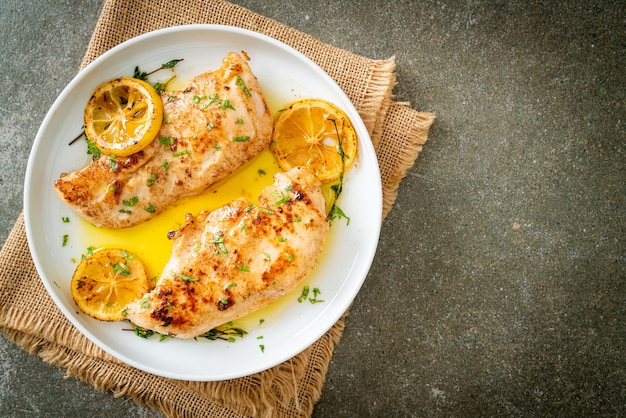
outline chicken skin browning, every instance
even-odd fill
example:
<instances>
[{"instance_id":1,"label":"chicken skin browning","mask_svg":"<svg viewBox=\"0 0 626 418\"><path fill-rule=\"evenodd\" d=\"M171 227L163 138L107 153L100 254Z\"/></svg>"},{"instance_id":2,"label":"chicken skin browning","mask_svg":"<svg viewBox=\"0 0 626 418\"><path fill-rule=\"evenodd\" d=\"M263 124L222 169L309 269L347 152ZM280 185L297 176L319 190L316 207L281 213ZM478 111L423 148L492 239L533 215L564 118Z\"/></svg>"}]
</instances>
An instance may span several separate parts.
<instances>
[{"instance_id":1,"label":"chicken skin browning","mask_svg":"<svg viewBox=\"0 0 626 418\"><path fill-rule=\"evenodd\" d=\"M259 84L246 61L241 55L231 52L224 59L221 68L197 76L191 80L187 88L173 93L162 93L165 117L157 138L143 150L129 156L113 158L103 155L84 168L61 176L54 184L56 194L76 212L94 225L114 229L129 227L155 217L183 197L198 194L225 177L260 153L271 141L273 125L272 118Z\"/></svg>"},{"instance_id":2,"label":"chicken skin browning","mask_svg":"<svg viewBox=\"0 0 626 418\"><path fill-rule=\"evenodd\" d=\"M241 198L211 212L202 212L197 216L187 215L186 223L181 229L170 233L173 244L172 254L155 288L141 299L126 306L125 317L136 325L161 333L182 338L193 338L229 321L234 320L270 304L292 290L311 272L324 246L329 226L325 211L325 203L317 177L306 168L295 168L287 172L275 174L273 184L263 190L257 205Z\"/></svg>"}]
</instances>

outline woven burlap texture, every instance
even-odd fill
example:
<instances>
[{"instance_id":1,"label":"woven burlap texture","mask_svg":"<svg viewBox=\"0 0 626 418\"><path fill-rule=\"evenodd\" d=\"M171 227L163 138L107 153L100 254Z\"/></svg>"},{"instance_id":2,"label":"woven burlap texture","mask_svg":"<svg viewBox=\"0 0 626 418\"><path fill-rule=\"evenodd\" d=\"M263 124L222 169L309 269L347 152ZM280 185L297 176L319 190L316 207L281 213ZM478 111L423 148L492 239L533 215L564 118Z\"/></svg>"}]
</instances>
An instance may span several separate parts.
<instances>
[{"instance_id":1,"label":"woven burlap texture","mask_svg":"<svg viewBox=\"0 0 626 418\"><path fill-rule=\"evenodd\" d=\"M21 214L0 253L0 326L5 336L28 351L67 371L67 375L86 381L99 390L108 391L160 410L170 416L212 416L219 417L268 416L311 416L315 402L319 399L334 347L341 335L344 325L342 318L317 342L295 357L269 370L243 378L220 382L190 382L167 379L137 370L118 361L90 342L63 316L45 290L32 262L25 235L23 214ZM427 139L428 131L434 119L432 114L418 112L391 100L391 93L396 81L394 59L371 60L328 45L300 32L238 6L218 0L153 0L149 2L134 0L108 0L104 5L84 58L81 68L112 47L137 35L164 27L188 24L218 24L236 26L268 35L297 49L318 64L339 84L358 110L371 136L378 158L383 186L383 216L387 214L393 205L400 181L413 164Z\"/></svg>"}]
</instances>

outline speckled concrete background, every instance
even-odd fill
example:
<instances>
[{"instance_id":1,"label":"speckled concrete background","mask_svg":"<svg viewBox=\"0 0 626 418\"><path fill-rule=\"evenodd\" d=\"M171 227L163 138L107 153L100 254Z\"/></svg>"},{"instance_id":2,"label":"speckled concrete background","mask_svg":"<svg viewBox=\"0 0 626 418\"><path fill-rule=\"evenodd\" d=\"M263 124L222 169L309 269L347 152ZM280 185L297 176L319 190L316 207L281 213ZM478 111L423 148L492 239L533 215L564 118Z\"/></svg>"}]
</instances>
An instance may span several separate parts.
<instances>
[{"instance_id":1,"label":"speckled concrete background","mask_svg":"<svg viewBox=\"0 0 626 418\"><path fill-rule=\"evenodd\" d=\"M336 46L376 59L396 55L398 79L395 99L437 114L430 141L402 184L396 206L383 225L379 248L372 270L347 319L347 327L333 359L314 417L389 416L626 416L625 152L626 148L626 7L622 1L347 1L238 1L242 5ZM4 241L22 208L23 179L30 146L47 109L76 72L99 13L102 1L0 1L0 164L0 235ZM125 399L116 399L72 379L0 338L0 416L160 416Z\"/></svg>"}]
</instances>

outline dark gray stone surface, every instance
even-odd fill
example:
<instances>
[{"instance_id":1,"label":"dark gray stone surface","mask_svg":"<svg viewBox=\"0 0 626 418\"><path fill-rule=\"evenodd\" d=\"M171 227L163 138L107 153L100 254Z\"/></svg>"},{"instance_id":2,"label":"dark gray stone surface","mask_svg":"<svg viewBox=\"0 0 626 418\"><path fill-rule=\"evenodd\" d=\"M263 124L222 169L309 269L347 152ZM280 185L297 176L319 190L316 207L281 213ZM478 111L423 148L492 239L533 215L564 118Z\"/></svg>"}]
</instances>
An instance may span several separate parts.
<instances>
[{"instance_id":1,"label":"dark gray stone surface","mask_svg":"<svg viewBox=\"0 0 626 418\"><path fill-rule=\"evenodd\" d=\"M321 399L314 410L314 417L389 416L626 416L625 152L626 148L626 8L622 1L343 1L240 1L235 2L336 46L376 59L396 56L398 79L395 99L438 115L424 151L401 185L396 205L383 224L379 249L371 271L347 318L345 331L333 358ZM17 2L0 1L0 164L0 236L4 241L22 208L23 181L29 149L47 109L77 71L103 2L91 0ZM64 372L27 354L0 336L0 416L155 416L159 414L72 379L63 379Z\"/></svg>"}]
</instances>

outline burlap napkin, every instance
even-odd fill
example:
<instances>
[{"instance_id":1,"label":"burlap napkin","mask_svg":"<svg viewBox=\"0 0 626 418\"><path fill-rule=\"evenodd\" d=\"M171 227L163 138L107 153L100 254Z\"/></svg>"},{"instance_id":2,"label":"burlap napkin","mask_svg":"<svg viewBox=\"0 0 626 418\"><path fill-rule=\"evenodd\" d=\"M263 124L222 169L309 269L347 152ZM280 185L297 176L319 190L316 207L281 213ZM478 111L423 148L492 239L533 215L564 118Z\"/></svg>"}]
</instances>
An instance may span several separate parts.
<instances>
[{"instance_id":1,"label":"burlap napkin","mask_svg":"<svg viewBox=\"0 0 626 418\"><path fill-rule=\"evenodd\" d=\"M315 403L319 398L335 344L340 338L344 324L342 319L322 338L299 355L269 370L243 378L220 382L189 382L163 378L140 371L117 361L82 336L61 313L46 292L35 270L25 236L23 216L20 216L0 253L0 328L7 337L31 353L41 356L45 361L66 369L67 375L84 380L100 390L111 391L117 396L124 396L173 416L208 416L231 417L254 416L310 416ZM102 53L125 40L149 31L169 26L199 23L207 23L237 26L268 35L296 48L314 61L333 77L352 101L362 117L372 137L381 169L384 202L383 215L388 213L395 199L399 183L414 162L427 138L429 128L434 119L432 114L418 112L392 101L391 94L395 82L395 59L371 60L327 45L309 36L235 5L218 0L109 0L105 4L83 61L82 68Z\"/></svg>"}]
</instances>

